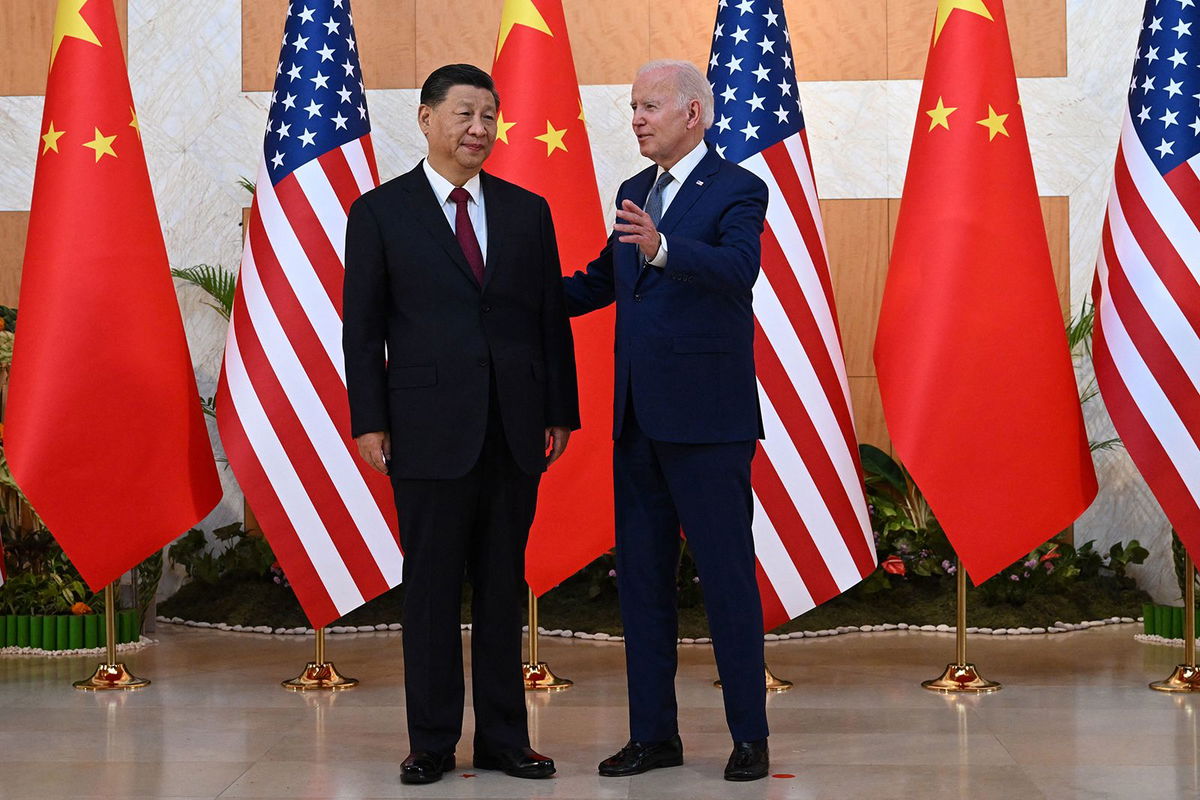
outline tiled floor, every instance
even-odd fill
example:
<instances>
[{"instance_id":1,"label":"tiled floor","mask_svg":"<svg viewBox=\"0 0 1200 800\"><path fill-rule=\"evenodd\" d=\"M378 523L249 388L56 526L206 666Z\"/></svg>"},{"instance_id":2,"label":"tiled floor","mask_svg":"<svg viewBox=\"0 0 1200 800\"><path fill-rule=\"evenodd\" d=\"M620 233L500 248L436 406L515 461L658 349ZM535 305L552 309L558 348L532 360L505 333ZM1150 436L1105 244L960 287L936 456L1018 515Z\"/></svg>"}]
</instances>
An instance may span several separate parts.
<instances>
[{"instance_id":1,"label":"tiled floor","mask_svg":"<svg viewBox=\"0 0 1200 800\"><path fill-rule=\"evenodd\" d=\"M1167 676L1182 651L1134 642L1135 626L1116 626L1051 636L972 638L969 653L986 677L1004 682L1004 690L992 696L947 698L920 690L919 681L936 675L953 655L952 635L910 632L862 634L768 644L768 660L777 674L797 682L795 690L769 698L774 778L748 784L730 784L719 779L729 746L708 646L682 647L679 690L686 765L629 779L599 779L594 767L626 739L623 651L619 643L543 640L542 657L578 685L564 694L529 696L535 747L556 759L560 773L553 780L532 782L463 768L430 787L407 787L398 781L398 763L406 752L399 633L330 637L329 655L343 671L362 679L362 687L334 695L295 695L279 689L278 681L297 673L311 653L311 639L281 638L159 626L160 645L127 656L130 668L154 684L136 693L83 694L69 684L91 672L93 660L0 658L0 798L531 798L913 798L1028 799L1117 798L1135 800L1200 797L1200 697L1169 696L1147 690L1146 682ZM470 712L459 764L469 766Z\"/></svg>"}]
</instances>

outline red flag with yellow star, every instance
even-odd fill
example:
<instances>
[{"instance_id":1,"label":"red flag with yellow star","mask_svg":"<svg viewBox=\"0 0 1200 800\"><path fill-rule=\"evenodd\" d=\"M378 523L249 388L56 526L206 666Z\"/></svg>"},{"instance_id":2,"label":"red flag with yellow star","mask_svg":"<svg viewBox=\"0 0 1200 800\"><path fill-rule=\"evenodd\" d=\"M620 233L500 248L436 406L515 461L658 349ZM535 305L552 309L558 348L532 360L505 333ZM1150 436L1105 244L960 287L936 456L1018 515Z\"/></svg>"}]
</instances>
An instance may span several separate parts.
<instances>
[{"instance_id":1,"label":"red flag with yellow star","mask_svg":"<svg viewBox=\"0 0 1200 800\"><path fill-rule=\"evenodd\" d=\"M1097 489L1043 223L1001 0L939 0L875 345L875 360L886 419L898 459L907 466L975 582L981 582L1070 525L1094 499Z\"/></svg>"},{"instance_id":2,"label":"red flag with yellow star","mask_svg":"<svg viewBox=\"0 0 1200 800\"><path fill-rule=\"evenodd\" d=\"M487 163L486 170L544 196L551 207L563 271L568 275L595 257L604 244L606 236L581 99L561 0L505 0L492 73L501 99L497 144ZM536 595L544 593L614 546L610 426L613 373L612 308L572 320L580 389L582 429L573 434L567 452L543 478L536 517L526 554L526 578Z\"/></svg>"},{"instance_id":3,"label":"red flag with yellow star","mask_svg":"<svg viewBox=\"0 0 1200 800\"><path fill-rule=\"evenodd\" d=\"M73 563L95 591L197 523L220 499L221 492L154 202L112 0L59 0L20 291L20 329L15 341L5 433L6 454L14 477Z\"/></svg>"}]
</instances>

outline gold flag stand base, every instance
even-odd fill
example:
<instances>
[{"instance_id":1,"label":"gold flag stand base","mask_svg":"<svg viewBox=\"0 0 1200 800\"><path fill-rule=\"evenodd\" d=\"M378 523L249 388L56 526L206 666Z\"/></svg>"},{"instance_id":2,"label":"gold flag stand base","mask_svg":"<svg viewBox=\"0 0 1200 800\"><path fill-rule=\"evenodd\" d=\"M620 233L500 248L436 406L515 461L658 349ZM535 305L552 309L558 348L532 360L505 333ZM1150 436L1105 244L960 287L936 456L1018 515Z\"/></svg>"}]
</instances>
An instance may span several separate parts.
<instances>
[{"instance_id":1,"label":"gold flag stand base","mask_svg":"<svg viewBox=\"0 0 1200 800\"><path fill-rule=\"evenodd\" d=\"M788 680L779 678L774 674L768 665L764 664L764 669L765 687L768 692L782 692L790 690L795 684ZM722 683L719 679L713 682L713 686L717 688L722 688Z\"/></svg>"},{"instance_id":2,"label":"gold flag stand base","mask_svg":"<svg viewBox=\"0 0 1200 800\"><path fill-rule=\"evenodd\" d=\"M561 691L569 688L575 684L569 679L558 677L550 668L547 663L540 660L538 644L539 633L538 618L538 598L529 588L528 597L529 635L529 661L522 664L524 687L526 691Z\"/></svg>"},{"instance_id":3,"label":"gold flag stand base","mask_svg":"<svg viewBox=\"0 0 1200 800\"><path fill-rule=\"evenodd\" d=\"M558 677L545 662L527 663L522 664L524 684L526 690L562 691L574 685L572 680Z\"/></svg>"},{"instance_id":4,"label":"gold flag stand base","mask_svg":"<svg viewBox=\"0 0 1200 800\"><path fill-rule=\"evenodd\" d=\"M975 665L970 663L960 664L947 664L945 671L939 678L922 682L922 687L928 690L945 693L974 693L979 694L996 692L1003 687L1000 683L981 678L976 670Z\"/></svg>"},{"instance_id":5,"label":"gold flag stand base","mask_svg":"<svg viewBox=\"0 0 1200 800\"><path fill-rule=\"evenodd\" d=\"M1149 686L1152 690L1175 693L1200 692L1200 668L1194 665L1178 665L1173 672L1167 679L1150 683Z\"/></svg>"},{"instance_id":6,"label":"gold flag stand base","mask_svg":"<svg viewBox=\"0 0 1200 800\"><path fill-rule=\"evenodd\" d=\"M339 673L334 664L325 658L325 627L316 630L315 643L315 659L306 664L304 671L297 677L281 682L281 686L287 690L299 692L321 690L329 690L334 691L352 688L360 684L358 679L346 677Z\"/></svg>"},{"instance_id":7,"label":"gold flag stand base","mask_svg":"<svg viewBox=\"0 0 1200 800\"><path fill-rule=\"evenodd\" d=\"M346 677L340 674L332 662L319 663L315 662L309 662L302 673L295 678L281 682L282 687L291 691L330 690L340 690L354 687L359 684L359 679Z\"/></svg>"},{"instance_id":8,"label":"gold flag stand base","mask_svg":"<svg viewBox=\"0 0 1200 800\"><path fill-rule=\"evenodd\" d=\"M105 619L106 629L106 662L99 664L90 678L72 683L75 689L85 691L129 690L139 689L150 685L150 680L137 677L128 671L125 665L116 661L116 603L114 583L109 583L104 590Z\"/></svg>"},{"instance_id":9,"label":"gold flag stand base","mask_svg":"<svg viewBox=\"0 0 1200 800\"><path fill-rule=\"evenodd\" d=\"M150 685L151 680L140 678L130 673L123 663L99 664L92 676L88 679L74 682L73 685L77 690L86 691L121 690L134 690Z\"/></svg>"},{"instance_id":10,"label":"gold flag stand base","mask_svg":"<svg viewBox=\"0 0 1200 800\"><path fill-rule=\"evenodd\" d=\"M1158 691L1174 693L1200 692L1200 670L1196 665L1195 581L1195 565L1189 552L1185 558L1184 574L1186 578L1184 593L1184 655L1186 663L1178 665L1167 679L1150 683L1149 688Z\"/></svg>"}]
</instances>

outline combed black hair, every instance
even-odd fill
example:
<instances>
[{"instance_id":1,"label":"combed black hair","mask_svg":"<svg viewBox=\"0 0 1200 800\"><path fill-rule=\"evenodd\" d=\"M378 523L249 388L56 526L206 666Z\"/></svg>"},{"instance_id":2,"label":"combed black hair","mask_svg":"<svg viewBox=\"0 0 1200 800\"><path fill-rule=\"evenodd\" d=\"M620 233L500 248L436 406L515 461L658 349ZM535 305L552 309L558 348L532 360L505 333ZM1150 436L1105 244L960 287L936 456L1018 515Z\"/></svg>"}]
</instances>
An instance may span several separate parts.
<instances>
[{"instance_id":1,"label":"combed black hair","mask_svg":"<svg viewBox=\"0 0 1200 800\"><path fill-rule=\"evenodd\" d=\"M421 105L435 106L443 101L451 88L456 85L466 85L488 90L492 95L499 110L500 99L491 76L483 70L471 64L450 64L434 70L426 79L421 89L420 100Z\"/></svg>"}]
</instances>

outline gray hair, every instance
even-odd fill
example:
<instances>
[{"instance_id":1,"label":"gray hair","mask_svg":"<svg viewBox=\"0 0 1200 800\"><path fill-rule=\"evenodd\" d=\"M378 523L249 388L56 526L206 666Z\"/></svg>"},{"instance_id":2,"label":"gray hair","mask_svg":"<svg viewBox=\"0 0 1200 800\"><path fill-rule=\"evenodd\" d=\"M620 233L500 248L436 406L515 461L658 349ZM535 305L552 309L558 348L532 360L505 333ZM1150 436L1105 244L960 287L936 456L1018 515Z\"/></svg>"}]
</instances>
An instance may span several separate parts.
<instances>
[{"instance_id":1,"label":"gray hair","mask_svg":"<svg viewBox=\"0 0 1200 800\"><path fill-rule=\"evenodd\" d=\"M712 88L705 76L690 61L662 59L649 62L640 67L637 73L638 78L655 71L668 70L672 73L677 91L677 100L680 108L684 108L693 100L699 100L701 107L701 121L705 130L712 126L714 118L714 100Z\"/></svg>"}]
</instances>

